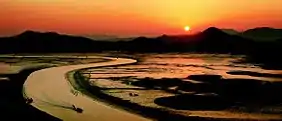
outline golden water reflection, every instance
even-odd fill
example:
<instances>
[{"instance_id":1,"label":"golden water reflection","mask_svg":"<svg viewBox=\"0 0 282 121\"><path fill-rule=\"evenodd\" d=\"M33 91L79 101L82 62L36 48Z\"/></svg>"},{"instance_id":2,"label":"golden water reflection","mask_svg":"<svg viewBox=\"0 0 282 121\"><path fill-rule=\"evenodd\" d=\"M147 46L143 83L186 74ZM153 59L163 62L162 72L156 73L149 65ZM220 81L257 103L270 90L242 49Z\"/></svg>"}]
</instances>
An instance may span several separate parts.
<instances>
[{"instance_id":1,"label":"golden water reflection","mask_svg":"<svg viewBox=\"0 0 282 121\"><path fill-rule=\"evenodd\" d=\"M224 78L234 78L255 79L267 81L282 81L282 78L273 77L269 77L244 75L243 74L239 75L227 74L227 72L236 71L240 71L262 73L282 75L282 70L268 70L264 69L257 65L249 63L238 63L244 56L239 56L219 54L220 55L212 54L141 54L139 55L134 55L140 60L137 64L131 65L122 66L114 67L108 67L96 69L91 69L91 77L93 78L97 77L101 78L116 77L133 76L138 78L142 78L147 77L159 79L160 78L185 78L190 75L207 74L220 75Z\"/></svg>"}]
</instances>

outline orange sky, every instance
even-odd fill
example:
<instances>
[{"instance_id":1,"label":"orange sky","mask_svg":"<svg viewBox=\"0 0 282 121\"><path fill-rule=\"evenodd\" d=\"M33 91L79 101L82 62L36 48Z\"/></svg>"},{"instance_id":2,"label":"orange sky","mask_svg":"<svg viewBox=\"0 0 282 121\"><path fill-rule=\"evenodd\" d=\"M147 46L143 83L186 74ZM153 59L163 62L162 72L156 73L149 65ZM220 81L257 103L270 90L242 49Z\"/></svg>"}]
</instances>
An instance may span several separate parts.
<instances>
[{"instance_id":1,"label":"orange sky","mask_svg":"<svg viewBox=\"0 0 282 121\"><path fill-rule=\"evenodd\" d=\"M0 36L17 34L28 29L42 31L53 31L70 34L89 35L89 34L98 35L102 34L124 36L149 35L174 34L186 34L183 29L185 25L191 26L191 33L200 31L210 26L214 26L222 28L233 28L243 30L248 28L266 26L280 28L282 28L282 0L0 0Z\"/></svg>"}]
</instances>

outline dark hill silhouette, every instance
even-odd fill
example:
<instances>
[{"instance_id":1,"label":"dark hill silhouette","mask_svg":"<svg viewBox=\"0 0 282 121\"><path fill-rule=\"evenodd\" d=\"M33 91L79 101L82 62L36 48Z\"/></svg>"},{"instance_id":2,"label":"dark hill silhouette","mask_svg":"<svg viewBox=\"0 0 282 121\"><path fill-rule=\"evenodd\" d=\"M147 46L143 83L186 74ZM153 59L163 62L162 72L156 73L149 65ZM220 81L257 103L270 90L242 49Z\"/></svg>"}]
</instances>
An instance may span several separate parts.
<instances>
[{"instance_id":1,"label":"dark hill silhouette","mask_svg":"<svg viewBox=\"0 0 282 121\"><path fill-rule=\"evenodd\" d=\"M63 35L53 32L48 32L44 33L31 31L26 31L19 35L11 37L0 38L0 53L45 53L68 52L89 52L112 51L142 52L193 52L216 53L222 53L243 54L256 53L259 49L259 52L266 50L270 52L275 51L280 47L282 41L266 42L256 42L237 35L231 35L219 29L214 27L210 27L204 31L193 35L184 35L172 36L164 35L154 38L140 37L133 39L130 41L119 41L115 42L103 41L96 41L88 38L75 36ZM274 49L271 47L275 46Z\"/></svg>"},{"instance_id":2,"label":"dark hill silhouette","mask_svg":"<svg viewBox=\"0 0 282 121\"><path fill-rule=\"evenodd\" d=\"M277 29L266 27L262 27L258 28L250 29L242 33L241 32L241 36L255 40L262 41L274 41L280 39L282 39L282 29Z\"/></svg>"},{"instance_id":3,"label":"dark hill silhouette","mask_svg":"<svg viewBox=\"0 0 282 121\"><path fill-rule=\"evenodd\" d=\"M57 34L59 33L49 32L43 33L31 31L26 31L19 35L12 37L0 38L0 53L43 53L66 52L92 52L112 50L117 51L142 52L183 52L192 51L226 53L240 53L246 50L242 46L251 41L234 35L230 35L223 32L219 29L212 27L200 33L193 35L170 36L166 35L154 38L139 37L134 39L131 41L120 41L116 42L102 41L95 41L88 38ZM240 47L240 49L237 48Z\"/></svg>"},{"instance_id":4,"label":"dark hill silhouette","mask_svg":"<svg viewBox=\"0 0 282 121\"><path fill-rule=\"evenodd\" d=\"M248 51L249 47L252 45L252 41L235 35L230 35L224 32L223 33L220 29L213 27L211 27L206 30L200 33L193 35L173 36L169 36L165 35L155 38L150 38L140 37L133 40L130 45L131 45L131 51L137 51L141 50L152 51L164 52L171 51L175 51L179 52L188 51L205 52L210 53L208 52L215 53L213 52L220 53L242 53Z\"/></svg>"},{"instance_id":5,"label":"dark hill silhouette","mask_svg":"<svg viewBox=\"0 0 282 121\"><path fill-rule=\"evenodd\" d=\"M201 50L203 50L209 52L209 51L223 53L241 53L248 52L250 48L253 44L251 40L245 39L241 37L236 35L232 35L228 34L217 28L213 27L211 27L201 33L199 36L202 37L200 44Z\"/></svg>"},{"instance_id":6,"label":"dark hill silhouette","mask_svg":"<svg viewBox=\"0 0 282 121\"><path fill-rule=\"evenodd\" d=\"M103 49L100 45L104 44L106 42L95 41L82 37L71 36L65 35L61 35L53 32L49 32L43 33L31 31L26 31L21 34L13 37L10 37L0 38L0 52L3 53L34 53L55 52L80 52L97 51Z\"/></svg>"},{"instance_id":7,"label":"dark hill silhouette","mask_svg":"<svg viewBox=\"0 0 282 121\"><path fill-rule=\"evenodd\" d=\"M280 56L282 53L282 29L276 29L268 27L260 27L258 28L250 29L237 35L247 39L253 40L253 42L249 48L251 48L250 51L244 53L248 55L247 58L248 61L263 64L264 69L265 68L274 69L280 69L282 68L282 64L281 63L282 59Z\"/></svg>"},{"instance_id":8,"label":"dark hill silhouette","mask_svg":"<svg viewBox=\"0 0 282 121\"><path fill-rule=\"evenodd\" d=\"M154 38L140 37L133 39L130 41L96 41L88 38L75 36L63 35L53 32L48 32L44 33L31 31L26 31L16 36L10 37L4 37L0 38L0 53L64 53L71 52L69 53L112 51L135 52L156 52L160 53L169 52L189 52L212 53L247 54L247 60L251 62L261 63L266 65L269 67L282 68L280 55L282 54L282 38L280 39L269 41L260 41L254 40L249 37L244 36L251 35L256 38L262 36L275 35L276 37L280 35L281 29L263 28L257 28L246 31L244 33L237 35L232 35L225 32L224 31L214 27L210 27L204 31L193 35L184 35L172 36L164 35Z\"/></svg>"}]
</instances>

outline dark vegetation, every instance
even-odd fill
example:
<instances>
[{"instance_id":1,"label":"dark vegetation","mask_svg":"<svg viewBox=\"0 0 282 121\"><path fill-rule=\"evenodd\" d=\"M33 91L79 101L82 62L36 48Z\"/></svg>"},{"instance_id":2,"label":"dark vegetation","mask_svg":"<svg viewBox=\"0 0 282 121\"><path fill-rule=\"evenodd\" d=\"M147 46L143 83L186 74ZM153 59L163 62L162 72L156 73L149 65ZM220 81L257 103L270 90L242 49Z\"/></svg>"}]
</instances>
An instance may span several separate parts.
<instances>
[{"instance_id":1,"label":"dark vegetation","mask_svg":"<svg viewBox=\"0 0 282 121\"><path fill-rule=\"evenodd\" d=\"M282 78L282 74L278 74L264 73L255 72L249 71L229 71L231 72L226 72L227 74L236 75L246 75L258 77L267 77L278 78Z\"/></svg>"},{"instance_id":2,"label":"dark vegetation","mask_svg":"<svg viewBox=\"0 0 282 121\"><path fill-rule=\"evenodd\" d=\"M24 99L22 91L23 89L23 85L27 77L34 71L38 70L40 68L34 68L32 69L23 70L17 74L4 74L0 75L0 77L8 77L10 81L0 81L0 89L1 93L0 100L0 106L1 112L0 110L1 121L14 121L19 120L34 121L32 120L41 121L61 121L58 119L53 117L48 114L37 109L27 104L25 99Z\"/></svg>"},{"instance_id":3,"label":"dark vegetation","mask_svg":"<svg viewBox=\"0 0 282 121\"><path fill-rule=\"evenodd\" d=\"M278 69L282 67L280 55L282 54L282 29L262 28L257 28L248 30L242 33L235 33L231 34L225 30L221 30L214 27L211 27L204 31L194 35L188 35L170 36L164 35L159 37L153 38L140 37L133 39L130 41L95 41L87 38L74 36L62 35L52 32L42 33L30 31L27 31L19 35L11 37L4 37L0 38L0 53L45 53L68 52L97 52L108 51L137 52L156 52L160 53L169 52L187 52L210 53L244 54L249 56L246 59L247 62L263 63L265 68L276 68Z\"/></svg>"},{"instance_id":4,"label":"dark vegetation","mask_svg":"<svg viewBox=\"0 0 282 121\"><path fill-rule=\"evenodd\" d=\"M272 114L278 114L282 113L282 98L278 92L282 91L282 82L271 82L259 80L249 79L224 79L219 75L191 75L186 78L189 79L200 82L201 83L194 83L187 81L179 79L156 79L146 78L135 81L130 84L149 89L159 89L177 94L174 96L157 98L155 101L156 104L176 109L187 110L216 110L233 109L248 112L262 112ZM272 107L272 109L266 109L266 107ZM170 88L175 87L177 88Z\"/></svg>"}]
</instances>

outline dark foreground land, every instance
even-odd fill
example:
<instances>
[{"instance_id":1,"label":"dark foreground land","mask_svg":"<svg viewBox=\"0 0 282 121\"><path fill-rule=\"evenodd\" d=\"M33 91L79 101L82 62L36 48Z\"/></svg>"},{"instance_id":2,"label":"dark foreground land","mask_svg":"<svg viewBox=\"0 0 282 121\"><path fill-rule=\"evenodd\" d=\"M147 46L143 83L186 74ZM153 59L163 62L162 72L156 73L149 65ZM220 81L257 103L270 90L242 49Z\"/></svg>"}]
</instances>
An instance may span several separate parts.
<instances>
[{"instance_id":1,"label":"dark foreground land","mask_svg":"<svg viewBox=\"0 0 282 121\"><path fill-rule=\"evenodd\" d=\"M29 69L20 71L18 74L9 74L1 75L0 73L0 77L8 77L9 80L5 81L0 81L0 92L2 93L0 97L0 111L1 121L14 121L18 120L29 121L59 121L61 120L51 116L50 115L35 108L30 105L26 104L25 100L22 93L23 87L23 85L27 77L33 72L40 69L41 68L36 68L34 69Z\"/></svg>"}]
</instances>

